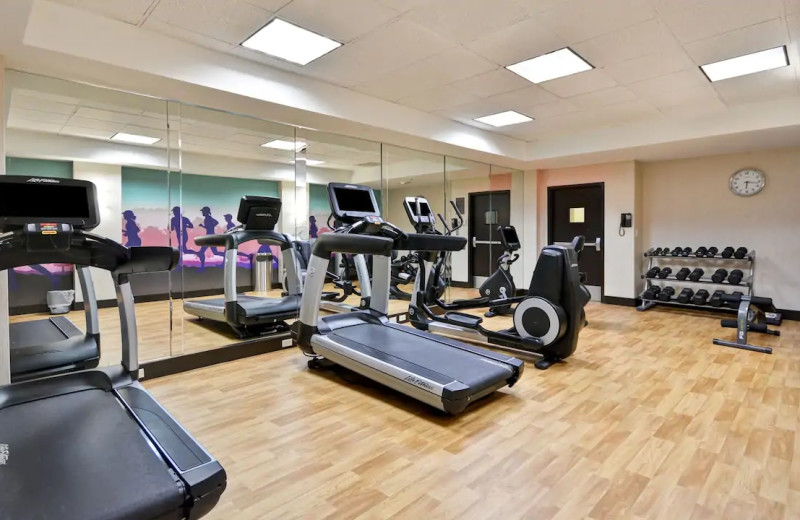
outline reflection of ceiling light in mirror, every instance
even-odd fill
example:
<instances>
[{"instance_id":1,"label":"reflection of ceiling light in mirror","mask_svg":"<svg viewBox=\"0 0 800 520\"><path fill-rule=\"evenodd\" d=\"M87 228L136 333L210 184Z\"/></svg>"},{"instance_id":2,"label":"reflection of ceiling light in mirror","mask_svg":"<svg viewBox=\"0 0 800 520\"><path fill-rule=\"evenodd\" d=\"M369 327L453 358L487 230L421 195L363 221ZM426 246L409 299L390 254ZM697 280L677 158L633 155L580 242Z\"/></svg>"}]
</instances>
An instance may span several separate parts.
<instances>
[{"instance_id":1,"label":"reflection of ceiling light in mirror","mask_svg":"<svg viewBox=\"0 0 800 520\"><path fill-rule=\"evenodd\" d=\"M114 135L109 139L122 142L128 143L137 144L151 145L161 140L160 138L153 137L127 133L119 132Z\"/></svg>"},{"instance_id":2,"label":"reflection of ceiling light in mirror","mask_svg":"<svg viewBox=\"0 0 800 520\"><path fill-rule=\"evenodd\" d=\"M408 180L400 181L399 185L406 185L412 182L413 179Z\"/></svg>"},{"instance_id":3,"label":"reflection of ceiling light in mirror","mask_svg":"<svg viewBox=\"0 0 800 520\"><path fill-rule=\"evenodd\" d=\"M590 70L594 67L569 48L564 48L559 50L507 66L506 68L511 71L534 83L539 83L566 76Z\"/></svg>"},{"instance_id":4,"label":"reflection of ceiling light in mirror","mask_svg":"<svg viewBox=\"0 0 800 520\"><path fill-rule=\"evenodd\" d=\"M309 166L317 166L323 164L325 164L325 161L319 160L298 158L297 160L302 161L303 161Z\"/></svg>"},{"instance_id":5,"label":"reflection of ceiling light in mirror","mask_svg":"<svg viewBox=\"0 0 800 520\"><path fill-rule=\"evenodd\" d=\"M305 65L341 46L343 44L282 20L275 18L252 36L240 45L299 65Z\"/></svg>"},{"instance_id":6,"label":"reflection of ceiling light in mirror","mask_svg":"<svg viewBox=\"0 0 800 520\"><path fill-rule=\"evenodd\" d=\"M297 141L282 140L278 139L260 145L261 147L270 148L281 150L292 151L301 151L307 146L305 142Z\"/></svg>"},{"instance_id":7,"label":"reflection of ceiling light in mirror","mask_svg":"<svg viewBox=\"0 0 800 520\"><path fill-rule=\"evenodd\" d=\"M787 66L789 63L785 45L784 46L774 48L729 59L705 65L700 67L709 80L713 82Z\"/></svg>"},{"instance_id":8,"label":"reflection of ceiling light in mirror","mask_svg":"<svg viewBox=\"0 0 800 520\"><path fill-rule=\"evenodd\" d=\"M532 121L532 118L529 117L514 111L508 111L476 118L475 121L490 125L496 127L500 127Z\"/></svg>"}]
</instances>

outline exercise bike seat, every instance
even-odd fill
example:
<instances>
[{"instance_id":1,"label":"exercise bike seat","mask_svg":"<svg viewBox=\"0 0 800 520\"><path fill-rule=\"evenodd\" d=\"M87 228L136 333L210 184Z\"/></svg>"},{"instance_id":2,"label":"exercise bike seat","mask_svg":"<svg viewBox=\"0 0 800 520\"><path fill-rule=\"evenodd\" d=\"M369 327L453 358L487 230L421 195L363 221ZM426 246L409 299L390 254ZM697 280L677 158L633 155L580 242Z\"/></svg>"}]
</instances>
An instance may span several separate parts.
<instances>
[{"instance_id":1,"label":"exercise bike seat","mask_svg":"<svg viewBox=\"0 0 800 520\"><path fill-rule=\"evenodd\" d=\"M459 312L449 311L444 314L445 318L454 324L468 328L477 328L482 322L484 318L481 317Z\"/></svg>"},{"instance_id":2,"label":"exercise bike seat","mask_svg":"<svg viewBox=\"0 0 800 520\"><path fill-rule=\"evenodd\" d=\"M452 301L452 305L468 304L472 306L484 304L488 304L491 300L487 297L477 297L479 298L467 299L457 299Z\"/></svg>"}]
</instances>

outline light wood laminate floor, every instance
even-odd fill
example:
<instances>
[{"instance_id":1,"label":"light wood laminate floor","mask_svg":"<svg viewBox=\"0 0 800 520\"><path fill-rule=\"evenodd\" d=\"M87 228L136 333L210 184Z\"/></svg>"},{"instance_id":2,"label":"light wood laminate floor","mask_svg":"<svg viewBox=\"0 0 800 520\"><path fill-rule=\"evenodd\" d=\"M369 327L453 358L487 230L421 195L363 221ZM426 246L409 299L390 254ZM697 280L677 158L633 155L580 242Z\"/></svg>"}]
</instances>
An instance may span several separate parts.
<instances>
[{"instance_id":1,"label":"light wood laminate floor","mask_svg":"<svg viewBox=\"0 0 800 520\"><path fill-rule=\"evenodd\" d=\"M402 395L357 379L309 370L299 350L291 349L146 382L147 388L225 465L230 483L211 519L314 518L362 518L699 519L800 518L800 436L796 433L800 400L800 323L784 322L781 338L752 336L752 342L773 346L776 353L768 355L714 346L712 337L734 338L734 330L719 328L719 316L658 309L639 314L635 309L591 303L586 309L590 325L582 332L577 353L566 362L540 372L529 364L518 384L476 404L458 417L445 416Z\"/></svg>"}]
</instances>

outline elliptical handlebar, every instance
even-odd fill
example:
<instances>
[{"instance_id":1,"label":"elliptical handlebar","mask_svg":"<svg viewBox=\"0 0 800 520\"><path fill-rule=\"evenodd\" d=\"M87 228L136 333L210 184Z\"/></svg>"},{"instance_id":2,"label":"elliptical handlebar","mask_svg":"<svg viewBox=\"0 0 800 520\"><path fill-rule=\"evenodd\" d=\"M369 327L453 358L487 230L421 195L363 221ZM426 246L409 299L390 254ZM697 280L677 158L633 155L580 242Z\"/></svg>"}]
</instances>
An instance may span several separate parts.
<instances>
[{"instance_id":1,"label":"elliptical handlebar","mask_svg":"<svg viewBox=\"0 0 800 520\"><path fill-rule=\"evenodd\" d=\"M452 233L458 230L463 226L464 220L463 215L454 201L450 199L450 203L454 210L457 216L453 219L454 224L452 228Z\"/></svg>"}]
</instances>

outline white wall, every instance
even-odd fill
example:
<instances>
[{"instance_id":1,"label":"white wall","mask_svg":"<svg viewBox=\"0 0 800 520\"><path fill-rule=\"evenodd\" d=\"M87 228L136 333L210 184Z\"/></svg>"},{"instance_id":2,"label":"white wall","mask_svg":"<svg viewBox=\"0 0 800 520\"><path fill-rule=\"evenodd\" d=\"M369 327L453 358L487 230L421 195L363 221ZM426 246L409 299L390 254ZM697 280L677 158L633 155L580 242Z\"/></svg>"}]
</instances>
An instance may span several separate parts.
<instances>
[{"instance_id":1,"label":"white wall","mask_svg":"<svg viewBox=\"0 0 800 520\"><path fill-rule=\"evenodd\" d=\"M635 236L641 228L640 216L636 209L636 164L632 161L620 162L561 169L539 170L537 187L538 193L538 206L536 210L538 217L538 241L539 249L547 244L548 217L547 212L547 187L560 186L604 182L605 201L604 285L604 295L612 297L633 298L637 296L638 283L635 279L638 274L639 258L642 252L636 250ZM634 227L628 230L623 238L618 233L620 216L622 212L633 213Z\"/></svg>"},{"instance_id":2,"label":"white wall","mask_svg":"<svg viewBox=\"0 0 800 520\"><path fill-rule=\"evenodd\" d=\"M122 211L121 170L120 165L114 165L95 163L73 162L73 179L92 181L96 185L100 216L100 225L92 231L101 236L107 237L117 242L122 242L121 218ZM108 272L101 269L91 268L97 299L102 300L116 299L116 294L112 278ZM76 301L83 301L79 282L75 276Z\"/></svg>"},{"instance_id":3,"label":"white wall","mask_svg":"<svg viewBox=\"0 0 800 520\"><path fill-rule=\"evenodd\" d=\"M800 261L800 235L797 228L800 223L800 171L800 148L780 149L679 160L643 163L643 247L685 246L696 248L700 246L744 246L757 251L756 265L755 294L773 298L777 308L800 310ZM744 167L758 167L767 175L767 187L758 195L746 198L736 196L729 191L728 182L731 174Z\"/></svg>"},{"instance_id":4,"label":"white wall","mask_svg":"<svg viewBox=\"0 0 800 520\"><path fill-rule=\"evenodd\" d=\"M8 287L7 271L0 272L0 386L10 382L9 322L9 314ZM0 166L0 175L5 175L5 136L6 108L4 88L4 78L5 72L4 57L0 54L0 123Z\"/></svg>"},{"instance_id":5,"label":"white wall","mask_svg":"<svg viewBox=\"0 0 800 520\"><path fill-rule=\"evenodd\" d=\"M521 176L523 180L521 189L522 197L522 216L524 224L521 230L522 247L520 252L522 269L522 280L529 284L538 259L539 245L537 240L538 232L537 212L538 206L538 174L536 170L524 172ZM513 198L518 189L518 182L514 182L512 189L512 206L514 202ZM527 288L527 285L516 282L522 288ZM518 175L513 176L517 179Z\"/></svg>"}]
</instances>

